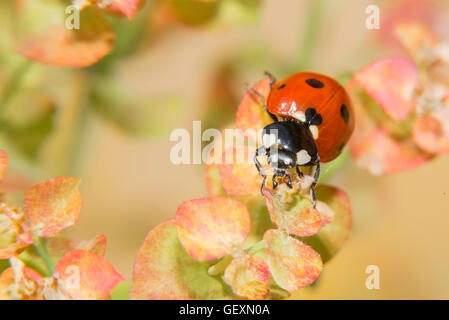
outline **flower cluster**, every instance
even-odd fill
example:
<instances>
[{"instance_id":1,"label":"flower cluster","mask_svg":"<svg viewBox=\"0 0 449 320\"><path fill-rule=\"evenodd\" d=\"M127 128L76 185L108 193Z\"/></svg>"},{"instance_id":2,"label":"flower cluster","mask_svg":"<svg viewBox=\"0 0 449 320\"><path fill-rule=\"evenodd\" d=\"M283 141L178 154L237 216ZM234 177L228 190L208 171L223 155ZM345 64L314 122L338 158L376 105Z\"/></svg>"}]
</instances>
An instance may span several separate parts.
<instances>
[{"instance_id":1,"label":"flower cluster","mask_svg":"<svg viewBox=\"0 0 449 320\"><path fill-rule=\"evenodd\" d=\"M17 1L16 8L18 12L18 26L20 31L17 48L19 53L26 58L46 64L68 67L85 67L96 63L114 49L115 33L104 15L125 16L131 19L143 3L143 0L111 0L107 1L99 0L72 0L72 7L67 8L67 1L54 1L50 2L39 0ZM42 17L37 21L33 18L37 12L47 16L47 21L42 22ZM80 9L80 13L75 11ZM54 16L56 11L58 15Z\"/></svg>"},{"instance_id":2,"label":"flower cluster","mask_svg":"<svg viewBox=\"0 0 449 320\"><path fill-rule=\"evenodd\" d=\"M80 180L72 177L59 177L39 184L29 189L25 194L24 207L16 206L10 206L5 203L0 203L0 259L9 259L11 267L3 271L0 275L0 299L103 299L108 298L115 287L123 278L103 257L106 246L106 238L102 234L89 241L78 241L64 238L58 233L77 222L80 216L82 204L82 200L79 188ZM0 149L0 179L2 179L8 160L7 154ZM45 263L48 271L39 272L33 268L25 266L29 262L39 270L39 256ZM57 262L53 268L53 261Z\"/></svg>"},{"instance_id":3,"label":"flower cluster","mask_svg":"<svg viewBox=\"0 0 449 320\"><path fill-rule=\"evenodd\" d=\"M310 175L295 176L292 182L294 188L290 189L283 183L274 190L270 184L264 190L264 198L260 194L262 179L253 163L246 161L235 163L224 162L209 164L206 169L206 183L210 197L186 201L178 207L175 218L163 223L150 231L140 249L134 266L133 279L130 297L136 299L277 299L287 297L290 293L313 283L322 272L323 264L331 258L346 240L351 228L351 211L348 197L342 190L320 184L316 190L319 201L315 210L312 205L309 193L313 179ZM235 125L245 137L244 144L225 149L220 156L224 158L237 154L251 155L257 146L255 133L270 122L259 100L250 89L238 108ZM269 91L269 79L265 78L253 87L265 98ZM210 154L216 156L223 141L217 140Z\"/></svg>"},{"instance_id":4,"label":"flower cluster","mask_svg":"<svg viewBox=\"0 0 449 320\"><path fill-rule=\"evenodd\" d=\"M439 154L449 152L449 44L440 39L422 24L411 22L396 24L396 34L408 53L411 59L400 57L390 57L381 59L358 71L348 85L357 114L357 123L353 138L350 143L350 150L357 164L367 169L373 174L378 175L413 169Z\"/></svg>"}]
</instances>

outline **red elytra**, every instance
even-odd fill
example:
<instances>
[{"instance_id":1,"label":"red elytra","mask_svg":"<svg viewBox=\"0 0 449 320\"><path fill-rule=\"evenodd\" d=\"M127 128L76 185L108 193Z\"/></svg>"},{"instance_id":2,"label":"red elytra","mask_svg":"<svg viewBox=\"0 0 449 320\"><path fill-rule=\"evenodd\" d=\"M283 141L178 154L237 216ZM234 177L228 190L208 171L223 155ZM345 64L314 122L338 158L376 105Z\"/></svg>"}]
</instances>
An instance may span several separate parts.
<instances>
[{"instance_id":1,"label":"red elytra","mask_svg":"<svg viewBox=\"0 0 449 320\"><path fill-rule=\"evenodd\" d=\"M341 152L343 148L348 141L354 129L355 118L349 97L345 89L335 80L327 76L321 74L306 72L299 72L292 75L280 82L276 82L273 86L267 100L267 107L270 112L278 116L286 118L292 118L304 122L305 120L305 114L308 109L314 109L317 115L321 115L321 121L316 122L317 131L315 131L315 142L321 162L328 162L336 158Z\"/></svg>"}]
</instances>

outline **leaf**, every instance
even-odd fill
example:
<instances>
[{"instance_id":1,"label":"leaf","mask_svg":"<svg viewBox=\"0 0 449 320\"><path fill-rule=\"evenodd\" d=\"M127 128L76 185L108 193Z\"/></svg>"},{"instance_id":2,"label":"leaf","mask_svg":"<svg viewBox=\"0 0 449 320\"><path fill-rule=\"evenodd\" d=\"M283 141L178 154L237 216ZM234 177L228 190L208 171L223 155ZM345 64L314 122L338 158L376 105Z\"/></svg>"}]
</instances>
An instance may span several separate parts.
<instances>
[{"instance_id":1,"label":"leaf","mask_svg":"<svg viewBox=\"0 0 449 320\"><path fill-rule=\"evenodd\" d=\"M253 142L257 141L259 130L260 130L270 123L270 118L264 110L259 97L251 91L248 90L239 105L236 115L236 127ZM270 78L266 77L253 86L254 90L260 94L266 100L270 91Z\"/></svg>"},{"instance_id":2,"label":"leaf","mask_svg":"<svg viewBox=\"0 0 449 320\"><path fill-rule=\"evenodd\" d=\"M251 255L245 254L241 257L235 258L227 267L224 273L224 280L232 287L233 291L237 296L253 300L259 300L264 299L269 295L270 272L268 266L262 258Z\"/></svg>"},{"instance_id":3,"label":"leaf","mask_svg":"<svg viewBox=\"0 0 449 320\"><path fill-rule=\"evenodd\" d=\"M111 293L111 300L128 300L129 298L129 294L131 287L132 284L128 281L122 281L115 287Z\"/></svg>"},{"instance_id":4,"label":"leaf","mask_svg":"<svg viewBox=\"0 0 449 320\"><path fill-rule=\"evenodd\" d=\"M444 153L449 152L449 108L445 107L435 111L434 113L425 115L416 119L413 124L413 138L419 147L427 152L434 154Z\"/></svg>"},{"instance_id":5,"label":"leaf","mask_svg":"<svg viewBox=\"0 0 449 320\"><path fill-rule=\"evenodd\" d=\"M187 254L179 241L175 220L172 219L159 225L149 232L140 248L134 265L133 274L133 281L130 293L130 299L142 299L161 300L174 299L178 300L193 299L223 299L230 298L229 294L225 292L225 286L216 278L208 275L208 268L211 263L200 262L194 259Z\"/></svg>"},{"instance_id":6,"label":"leaf","mask_svg":"<svg viewBox=\"0 0 449 320\"><path fill-rule=\"evenodd\" d=\"M69 177L58 177L41 183L33 187L26 192L24 202L26 212L30 220L32 227L38 236L49 237L54 236L59 232L75 224L78 220L81 212L82 204L81 194L79 190L80 179Z\"/></svg>"},{"instance_id":7,"label":"leaf","mask_svg":"<svg viewBox=\"0 0 449 320\"><path fill-rule=\"evenodd\" d=\"M255 24L260 17L260 11L261 0L225 0L227 1L222 1L219 12L218 17L214 20L214 25L229 27L237 26L237 27Z\"/></svg>"},{"instance_id":8,"label":"leaf","mask_svg":"<svg viewBox=\"0 0 449 320\"><path fill-rule=\"evenodd\" d=\"M0 180L3 179L8 163L8 157L7 153L3 150L0 150Z\"/></svg>"},{"instance_id":9,"label":"leaf","mask_svg":"<svg viewBox=\"0 0 449 320\"><path fill-rule=\"evenodd\" d=\"M255 148L246 146L237 146L226 149L223 154L222 159L222 163L218 165L219 172L221 177L221 182L228 195L249 196L260 194L260 189L263 179L259 174L252 158L255 153Z\"/></svg>"},{"instance_id":10,"label":"leaf","mask_svg":"<svg viewBox=\"0 0 449 320\"><path fill-rule=\"evenodd\" d=\"M254 244L262 240L264 235L266 231L275 227L270 218L270 215L267 209L264 199L258 196L258 199L254 201L247 201L246 205L250 213L251 221L251 228L245 244L245 248Z\"/></svg>"},{"instance_id":11,"label":"leaf","mask_svg":"<svg viewBox=\"0 0 449 320\"><path fill-rule=\"evenodd\" d=\"M111 264L101 257L87 250L73 250L68 252L60 259L55 268L54 277L63 284L65 290L70 294L73 299L94 300L98 300L107 298L118 283L125 279L113 268Z\"/></svg>"},{"instance_id":12,"label":"leaf","mask_svg":"<svg viewBox=\"0 0 449 320\"><path fill-rule=\"evenodd\" d=\"M265 234L264 238L266 259L273 277L277 284L282 288L290 292L294 291L311 284L318 278L323 268L323 264L320 255L310 247L298 240L297 240L278 230L268 230Z\"/></svg>"},{"instance_id":13,"label":"leaf","mask_svg":"<svg viewBox=\"0 0 449 320\"><path fill-rule=\"evenodd\" d=\"M104 257L106 249L106 244L107 240L105 235L99 235L89 240L78 240L70 239L65 237L59 236L53 237L48 239L47 244L47 248L49 252L52 257L61 257L68 251L77 249L82 250L87 250L99 256Z\"/></svg>"},{"instance_id":14,"label":"leaf","mask_svg":"<svg viewBox=\"0 0 449 320\"><path fill-rule=\"evenodd\" d=\"M317 234L311 237L301 238L301 241L311 246L316 251L319 253L324 263L330 260L335 255L345 242L351 232L352 224L352 218L350 202L347 194L340 189L331 186L323 185L318 185L316 191L317 199L321 200L317 204L318 209L322 208L322 212L326 212L329 208L334 215L331 222L329 222L329 218L326 219L326 223ZM328 209L321 207L320 202L325 204L328 208Z\"/></svg>"},{"instance_id":15,"label":"leaf","mask_svg":"<svg viewBox=\"0 0 449 320\"><path fill-rule=\"evenodd\" d=\"M4 114L4 124L3 128L6 136L11 145L14 145L15 149L20 151L30 159L35 159L42 146L54 128L55 114L55 108L56 104L53 98L49 95L45 93L45 88L40 86L35 88L29 89L21 88L19 95L14 95L9 102Z\"/></svg>"},{"instance_id":16,"label":"leaf","mask_svg":"<svg viewBox=\"0 0 449 320\"><path fill-rule=\"evenodd\" d=\"M378 60L357 72L354 77L358 83L379 105L394 121L401 121L405 120L413 109L415 105L413 100L414 96L414 92L420 85L417 68L411 61L405 58L397 57L391 57Z\"/></svg>"},{"instance_id":17,"label":"leaf","mask_svg":"<svg viewBox=\"0 0 449 320\"><path fill-rule=\"evenodd\" d=\"M225 189L223 187L221 182L221 178L217 164L212 163L207 165L205 170L206 176L205 180L206 186L207 191L210 196L225 196L227 193Z\"/></svg>"},{"instance_id":18,"label":"leaf","mask_svg":"<svg viewBox=\"0 0 449 320\"><path fill-rule=\"evenodd\" d=\"M210 197L208 198L196 199L183 202L178 208L175 219L179 238L184 248L190 256L200 261L205 261L218 259L229 254L234 250L242 246L248 236L250 229L250 216L248 211L244 204L237 200L226 197Z\"/></svg>"},{"instance_id":19,"label":"leaf","mask_svg":"<svg viewBox=\"0 0 449 320\"><path fill-rule=\"evenodd\" d=\"M87 67L99 61L113 49L115 38L114 32L108 23L103 17L99 11L92 7L81 10L80 17L80 29L67 29L62 18L58 24L50 25L44 30L38 33L31 27L26 30L20 39L18 45L18 53L27 58L45 64L66 67ZM34 14L30 8L30 14ZM29 5L28 0L25 6ZM18 19L26 20L23 17ZM63 10L58 13L62 14Z\"/></svg>"},{"instance_id":20,"label":"leaf","mask_svg":"<svg viewBox=\"0 0 449 320\"><path fill-rule=\"evenodd\" d=\"M210 22L217 15L219 7L221 0L169 0L170 9L174 17L177 21L187 25L198 26L204 25Z\"/></svg>"},{"instance_id":21,"label":"leaf","mask_svg":"<svg viewBox=\"0 0 449 320\"><path fill-rule=\"evenodd\" d=\"M173 127L179 126L178 122L183 113L187 111L185 98L177 94L170 93L158 94L143 92L135 89L131 84L126 82L122 79L120 82L103 77L93 78L94 88L91 94L92 103L91 107L102 117L128 134L141 138L160 136L169 133Z\"/></svg>"},{"instance_id":22,"label":"leaf","mask_svg":"<svg viewBox=\"0 0 449 320\"><path fill-rule=\"evenodd\" d=\"M312 236L320 230L323 222L320 212L312 207L313 203L307 198L305 198L298 193L296 193L292 200L286 201L278 194L271 191L265 188L264 192L266 204L269 211L271 219L275 225L291 234L304 237Z\"/></svg>"}]
</instances>

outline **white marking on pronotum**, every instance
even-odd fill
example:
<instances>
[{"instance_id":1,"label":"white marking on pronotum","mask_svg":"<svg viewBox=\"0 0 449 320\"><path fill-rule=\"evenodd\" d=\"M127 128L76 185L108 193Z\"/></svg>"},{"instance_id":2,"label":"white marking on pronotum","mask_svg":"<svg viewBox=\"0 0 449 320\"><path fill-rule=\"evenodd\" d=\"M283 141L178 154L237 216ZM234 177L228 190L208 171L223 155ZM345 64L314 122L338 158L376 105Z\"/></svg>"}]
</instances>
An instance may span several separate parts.
<instances>
[{"instance_id":1,"label":"white marking on pronotum","mask_svg":"<svg viewBox=\"0 0 449 320\"><path fill-rule=\"evenodd\" d=\"M306 150L302 149L304 150L300 150L297 154L297 164L299 165L303 165L309 163L311 161L311 157Z\"/></svg>"},{"instance_id":2,"label":"white marking on pronotum","mask_svg":"<svg viewBox=\"0 0 449 320\"><path fill-rule=\"evenodd\" d=\"M295 118L303 122L305 122L306 121L306 117L304 112L302 111L297 111L292 114L294 118Z\"/></svg>"},{"instance_id":3,"label":"white marking on pronotum","mask_svg":"<svg viewBox=\"0 0 449 320\"><path fill-rule=\"evenodd\" d=\"M277 143L277 136L275 134L271 133L269 134L265 134L262 136L263 144L266 148L268 148Z\"/></svg>"},{"instance_id":4,"label":"white marking on pronotum","mask_svg":"<svg viewBox=\"0 0 449 320\"><path fill-rule=\"evenodd\" d=\"M314 139L316 140L318 138L319 132L318 127L315 125L311 125L309 128L311 132Z\"/></svg>"}]
</instances>

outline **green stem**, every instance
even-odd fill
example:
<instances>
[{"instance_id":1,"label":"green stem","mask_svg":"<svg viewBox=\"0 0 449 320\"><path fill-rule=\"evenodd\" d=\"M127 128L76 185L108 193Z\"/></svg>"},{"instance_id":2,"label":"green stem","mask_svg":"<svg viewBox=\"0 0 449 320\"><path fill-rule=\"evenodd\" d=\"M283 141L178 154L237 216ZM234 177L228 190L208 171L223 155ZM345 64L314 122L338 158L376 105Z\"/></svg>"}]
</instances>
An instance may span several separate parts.
<instances>
[{"instance_id":1,"label":"green stem","mask_svg":"<svg viewBox=\"0 0 449 320\"><path fill-rule=\"evenodd\" d=\"M309 0L309 8L306 12L308 13L306 19L307 19L305 23L302 42L299 51L299 60L295 66L298 71L302 71L309 67L312 62L313 58L315 54L318 37L319 29L320 31L321 22L320 22L323 10L324 0Z\"/></svg>"},{"instance_id":2,"label":"green stem","mask_svg":"<svg viewBox=\"0 0 449 320\"><path fill-rule=\"evenodd\" d=\"M3 117L3 114L7 106L11 99L17 91L21 84L24 76L32 65L32 61L26 60L16 68L12 75L8 80L3 90L3 94L0 100L0 121Z\"/></svg>"},{"instance_id":3,"label":"green stem","mask_svg":"<svg viewBox=\"0 0 449 320\"><path fill-rule=\"evenodd\" d=\"M58 115L56 131L52 133L53 138L48 146L47 155L44 166L48 173L53 176L64 175L72 168L75 162L75 153L79 148L77 139L81 137L79 133L82 125L82 117L86 101L87 91L87 73L81 71L73 72L70 83L67 84L70 90Z\"/></svg>"},{"instance_id":4,"label":"green stem","mask_svg":"<svg viewBox=\"0 0 449 320\"><path fill-rule=\"evenodd\" d=\"M53 263L46 247L44 243L43 244L43 239L39 237L35 237L34 240L35 240L33 245L43 260L48 270L50 275L53 275L54 267Z\"/></svg>"},{"instance_id":5,"label":"green stem","mask_svg":"<svg viewBox=\"0 0 449 320\"><path fill-rule=\"evenodd\" d=\"M229 255L225 257L216 264L211 266L208 270L208 274L212 276L217 276L221 274L231 262L233 260L233 256L231 255Z\"/></svg>"},{"instance_id":6,"label":"green stem","mask_svg":"<svg viewBox=\"0 0 449 320\"><path fill-rule=\"evenodd\" d=\"M252 245L252 246L247 249L248 250L248 254L254 254L259 251L263 249L264 249L264 242L265 241L261 240Z\"/></svg>"},{"instance_id":7,"label":"green stem","mask_svg":"<svg viewBox=\"0 0 449 320\"><path fill-rule=\"evenodd\" d=\"M339 157L334 160L328 164L324 170L322 170L320 177L319 182L322 183L326 181L342 168L348 161L350 158L350 154L348 148L345 148Z\"/></svg>"},{"instance_id":8,"label":"green stem","mask_svg":"<svg viewBox=\"0 0 449 320\"><path fill-rule=\"evenodd\" d=\"M272 300L280 300L288 298L290 295L291 294L287 291L278 287L272 287L274 286L270 287L270 296Z\"/></svg>"}]
</instances>

